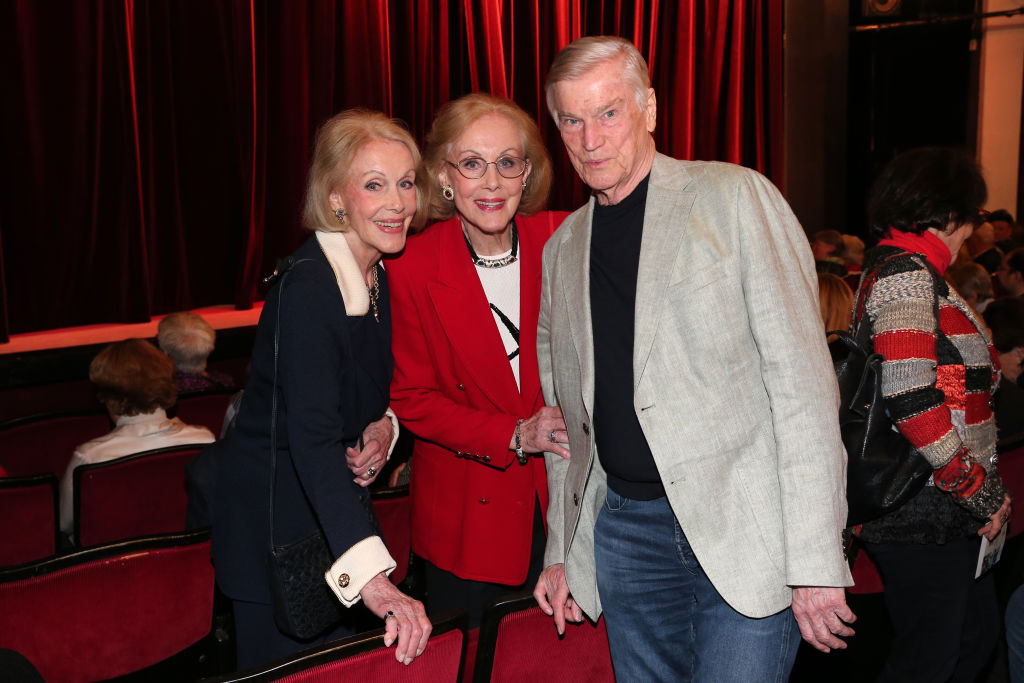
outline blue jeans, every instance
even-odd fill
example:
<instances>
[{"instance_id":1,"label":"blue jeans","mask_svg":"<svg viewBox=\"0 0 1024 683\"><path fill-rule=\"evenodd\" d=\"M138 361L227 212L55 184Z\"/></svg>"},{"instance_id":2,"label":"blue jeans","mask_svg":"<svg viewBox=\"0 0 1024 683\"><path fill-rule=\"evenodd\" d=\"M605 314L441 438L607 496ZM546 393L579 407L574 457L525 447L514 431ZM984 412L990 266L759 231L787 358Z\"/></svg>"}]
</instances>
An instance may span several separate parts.
<instances>
[{"instance_id":1,"label":"blue jeans","mask_svg":"<svg viewBox=\"0 0 1024 683\"><path fill-rule=\"evenodd\" d=\"M731 608L718 593L699 564L665 497L644 502L623 498L609 489L595 528L595 555L599 593L604 612L615 674L618 681L713 681L717 682L788 681L800 640L799 631L790 609L762 619L749 618ZM737 547L737 562L743 562L742 549Z\"/></svg>"}]
</instances>

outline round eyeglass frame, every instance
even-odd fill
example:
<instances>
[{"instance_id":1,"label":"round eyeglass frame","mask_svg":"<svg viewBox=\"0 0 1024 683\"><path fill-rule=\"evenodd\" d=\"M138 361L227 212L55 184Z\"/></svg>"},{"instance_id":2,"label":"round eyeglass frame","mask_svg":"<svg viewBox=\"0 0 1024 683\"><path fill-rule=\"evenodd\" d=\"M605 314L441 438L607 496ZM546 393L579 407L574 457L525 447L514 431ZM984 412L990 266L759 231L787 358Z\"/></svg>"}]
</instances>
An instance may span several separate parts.
<instances>
[{"instance_id":1,"label":"round eyeglass frame","mask_svg":"<svg viewBox=\"0 0 1024 683\"><path fill-rule=\"evenodd\" d=\"M496 170L501 177L508 179L512 179L520 177L526 172L530 165L530 159L520 157L513 155L502 155L497 160L488 162L481 157L475 156L467 157L458 162L452 162L445 159L446 163L456 168L459 173L465 178L470 180L482 178L486 173L488 165L494 165ZM501 168L496 163L502 159L515 159L523 162L523 166L521 170L513 175L506 175ZM479 175L470 175L461 165L470 160L479 160L483 165Z\"/></svg>"}]
</instances>

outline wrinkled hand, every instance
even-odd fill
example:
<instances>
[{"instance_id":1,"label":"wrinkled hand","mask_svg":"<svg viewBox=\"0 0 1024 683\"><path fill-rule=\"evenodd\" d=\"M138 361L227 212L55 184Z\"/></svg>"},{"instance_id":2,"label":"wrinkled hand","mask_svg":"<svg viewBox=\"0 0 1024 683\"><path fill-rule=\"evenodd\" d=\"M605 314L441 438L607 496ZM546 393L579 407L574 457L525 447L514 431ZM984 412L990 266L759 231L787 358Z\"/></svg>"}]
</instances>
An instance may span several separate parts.
<instances>
[{"instance_id":1,"label":"wrinkled hand","mask_svg":"<svg viewBox=\"0 0 1024 683\"><path fill-rule=\"evenodd\" d=\"M363 449L350 447L346 449L346 460L349 468L355 476L354 481L359 485L363 487L369 486L375 479L387 461L387 457L393 435L393 427L390 419L386 415L380 419L371 423L363 431Z\"/></svg>"},{"instance_id":2,"label":"wrinkled hand","mask_svg":"<svg viewBox=\"0 0 1024 683\"><path fill-rule=\"evenodd\" d=\"M828 653L833 649L845 649L848 645L837 636L849 637L855 634L854 630L847 625L856 621L856 616L846 603L844 589L840 587L821 587L803 586L793 588L792 609L804 640L820 651Z\"/></svg>"},{"instance_id":3,"label":"wrinkled hand","mask_svg":"<svg viewBox=\"0 0 1024 683\"><path fill-rule=\"evenodd\" d=\"M1012 515L1012 498L1007 494L1002 505L997 512L990 516L990 521L978 530L978 535L983 535L991 542L1000 531L1003 525L1007 523Z\"/></svg>"},{"instance_id":4,"label":"wrinkled hand","mask_svg":"<svg viewBox=\"0 0 1024 683\"><path fill-rule=\"evenodd\" d=\"M566 459L570 457L566 427L560 408L544 406L522 424L520 430L521 440L523 451L529 453L540 453L546 451L554 453ZM550 439L553 434L556 440Z\"/></svg>"},{"instance_id":5,"label":"wrinkled hand","mask_svg":"<svg viewBox=\"0 0 1024 683\"><path fill-rule=\"evenodd\" d=\"M363 601L370 610L385 621L385 646L390 647L397 640L395 655L398 662L408 665L425 650L432 628L432 624L426 615L422 603L404 594L395 587L383 572L369 581L360 592ZM387 615L389 611L393 613L393 617Z\"/></svg>"},{"instance_id":6,"label":"wrinkled hand","mask_svg":"<svg viewBox=\"0 0 1024 683\"><path fill-rule=\"evenodd\" d=\"M534 591L533 595L542 611L549 616L553 616L556 629L559 635L564 634L566 620L577 623L583 621L583 612L570 595L564 571L564 564L558 563L545 568L542 572Z\"/></svg>"}]
</instances>

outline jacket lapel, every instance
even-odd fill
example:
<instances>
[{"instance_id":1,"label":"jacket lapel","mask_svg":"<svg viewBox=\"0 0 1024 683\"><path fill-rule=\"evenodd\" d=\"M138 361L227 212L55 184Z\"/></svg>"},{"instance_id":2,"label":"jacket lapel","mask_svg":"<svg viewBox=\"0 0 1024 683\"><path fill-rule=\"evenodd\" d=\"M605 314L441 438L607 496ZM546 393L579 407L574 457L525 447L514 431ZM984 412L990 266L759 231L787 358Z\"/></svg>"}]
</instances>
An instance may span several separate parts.
<instances>
[{"instance_id":1,"label":"jacket lapel","mask_svg":"<svg viewBox=\"0 0 1024 683\"><path fill-rule=\"evenodd\" d=\"M664 164L660 154L655 158L651 173L645 209L644 224L636 291L633 365L634 389L638 386L647 362L664 308L664 300L678 253L688 228L688 217L696 196L695 192L688 190L680 192L676 188L687 186L690 179L688 173L674 165Z\"/></svg>"},{"instance_id":2,"label":"jacket lapel","mask_svg":"<svg viewBox=\"0 0 1024 683\"><path fill-rule=\"evenodd\" d=\"M438 280L427 284L428 293L447 336L475 383L495 405L511 412L518 412L520 396L498 329L494 322L485 293L470 259L460 230L448 230L444 235L439 252Z\"/></svg>"},{"instance_id":3,"label":"jacket lapel","mask_svg":"<svg viewBox=\"0 0 1024 683\"><path fill-rule=\"evenodd\" d=\"M592 196L585 210L576 220L567 239L558 252L561 293L566 302L569 321L569 328L579 359L582 398L588 414L593 414L594 398L594 364L590 293L590 249L594 200Z\"/></svg>"}]
</instances>

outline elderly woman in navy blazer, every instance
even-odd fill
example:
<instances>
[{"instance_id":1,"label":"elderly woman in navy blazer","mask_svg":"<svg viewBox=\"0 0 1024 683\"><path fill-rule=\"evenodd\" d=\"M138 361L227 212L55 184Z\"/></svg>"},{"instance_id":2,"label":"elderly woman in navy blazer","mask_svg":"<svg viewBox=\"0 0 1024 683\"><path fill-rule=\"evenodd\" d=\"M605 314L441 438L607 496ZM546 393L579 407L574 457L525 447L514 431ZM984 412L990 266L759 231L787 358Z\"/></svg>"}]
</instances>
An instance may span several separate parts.
<instances>
[{"instance_id":1,"label":"elderly woman in navy blazer","mask_svg":"<svg viewBox=\"0 0 1024 683\"><path fill-rule=\"evenodd\" d=\"M213 555L219 587L234 603L239 668L250 667L353 632L349 614L318 637L301 642L285 634L275 625L267 560L271 539L269 509L271 409L276 373L277 437L272 542L284 546L321 529L335 561L331 567L317 568L343 605L350 606L362 600L373 613L384 619L389 644L397 639L396 657L407 664L425 648L431 627L421 604L398 591L387 577L396 564L380 538L366 488L386 461L394 432L386 409L393 365L390 352L391 320L386 276L380 258L403 249L407 230L417 211L415 172L420 154L406 129L377 112L350 110L333 117L318 131L303 218L313 233L294 254L291 268L269 292L255 340L251 375L221 466L214 514Z\"/></svg>"}]
</instances>

